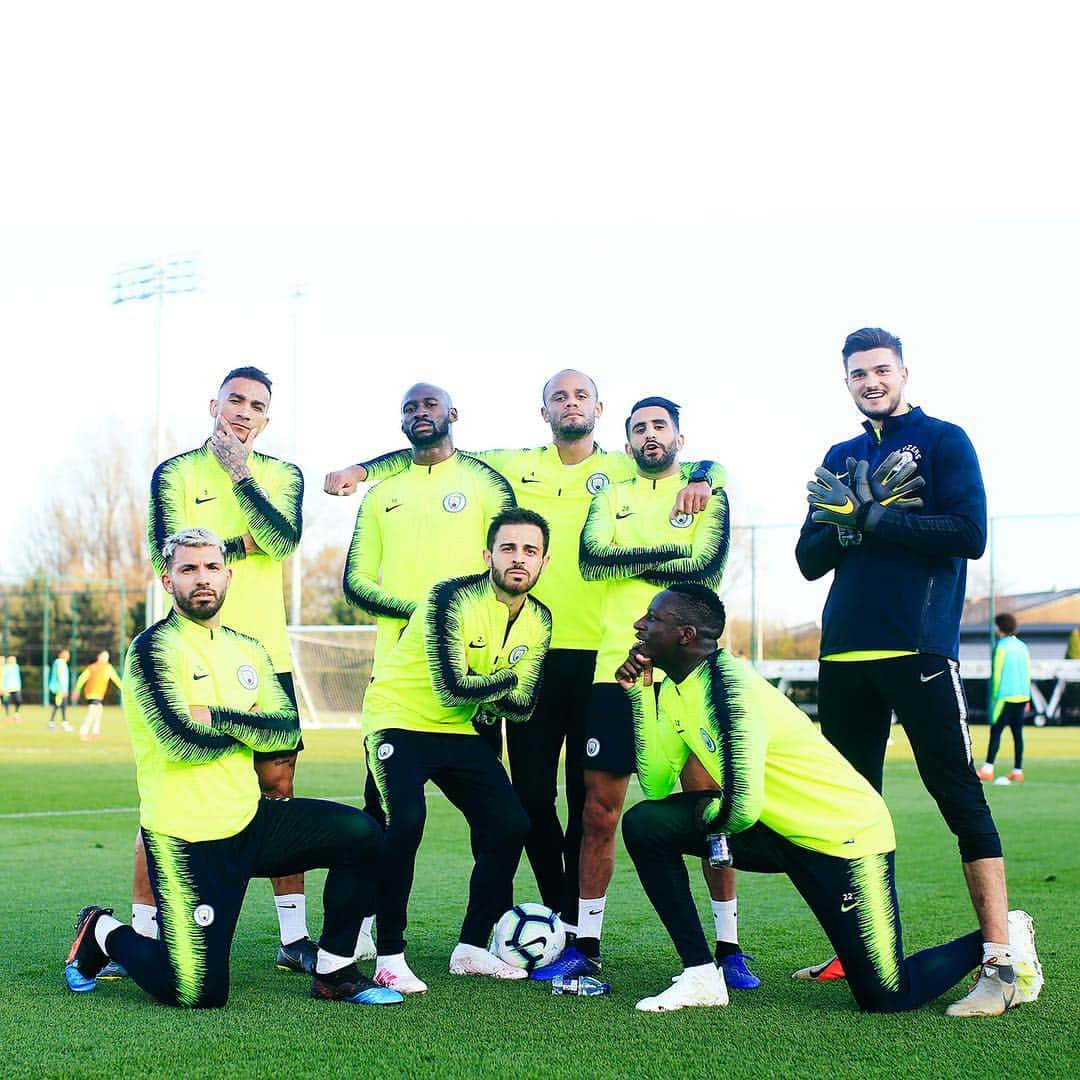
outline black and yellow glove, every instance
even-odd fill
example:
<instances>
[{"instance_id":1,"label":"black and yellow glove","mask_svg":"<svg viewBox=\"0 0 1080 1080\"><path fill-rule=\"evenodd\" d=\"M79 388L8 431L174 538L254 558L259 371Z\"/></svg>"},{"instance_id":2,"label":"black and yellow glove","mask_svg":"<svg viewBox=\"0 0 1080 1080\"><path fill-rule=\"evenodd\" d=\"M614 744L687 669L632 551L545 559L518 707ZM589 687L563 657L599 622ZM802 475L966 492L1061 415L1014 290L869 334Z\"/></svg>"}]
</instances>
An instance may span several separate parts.
<instances>
[{"instance_id":1,"label":"black and yellow glove","mask_svg":"<svg viewBox=\"0 0 1080 1080\"><path fill-rule=\"evenodd\" d=\"M808 501L813 508L812 520L819 523L832 524L844 529L860 529L863 506L873 501L869 496L868 463L860 460L848 474L849 482L821 466L814 471L816 479L807 483ZM865 496L861 499L857 494L860 488L865 488Z\"/></svg>"},{"instance_id":2,"label":"black and yellow glove","mask_svg":"<svg viewBox=\"0 0 1080 1080\"><path fill-rule=\"evenodd\" d=\"M923 507L923 500L912 495L925 486L925 478L916 474L917 466L912 457L900 451L893 451L880 463L868 479L868 492L872 500L884 507L895 506L900 509L917 509ZM847 463L850 471L856 463L850 457ZM865 494L857 491L857 495Z\"/></svg>"}]
</instances>

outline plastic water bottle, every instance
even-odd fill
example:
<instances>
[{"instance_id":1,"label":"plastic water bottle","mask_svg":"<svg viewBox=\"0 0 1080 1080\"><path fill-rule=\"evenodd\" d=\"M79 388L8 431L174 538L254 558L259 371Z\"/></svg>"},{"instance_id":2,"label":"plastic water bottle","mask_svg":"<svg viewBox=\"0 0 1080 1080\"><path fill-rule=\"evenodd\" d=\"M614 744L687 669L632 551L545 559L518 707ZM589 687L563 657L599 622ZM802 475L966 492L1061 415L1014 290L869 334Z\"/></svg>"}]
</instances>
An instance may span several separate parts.
<instances>
[{"instance_id":1,"label":"plastic water bottle","mask_svg":"<svg viewBox=\"0 0 1080 1080\"><path fill-rule=\"evenodd\" d=\"M552 994L580 996L587 996L608 995L611 991L611 984L589 976L569 976L557 975L552 980Z\"/></svg>"},{"instance_id":2,"label":"plastic water bottle","mask_svg":"<svg viewBox=\"0 0 1080 1080\"><path fill-rule=\"evenodd\" d=\"M734 864L726 834L721 833L711 833L706 836L706 854L709 866L714 869L730 867Z\"/></svg>"}]
</instances>

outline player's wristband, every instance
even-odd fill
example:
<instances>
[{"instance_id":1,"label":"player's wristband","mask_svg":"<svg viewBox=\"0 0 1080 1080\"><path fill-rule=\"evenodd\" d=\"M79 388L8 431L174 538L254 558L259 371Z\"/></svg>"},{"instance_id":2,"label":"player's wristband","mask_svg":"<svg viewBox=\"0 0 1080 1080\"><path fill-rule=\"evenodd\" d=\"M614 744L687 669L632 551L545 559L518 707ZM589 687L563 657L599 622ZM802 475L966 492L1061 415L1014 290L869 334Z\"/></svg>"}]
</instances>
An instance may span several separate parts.
<instances>
[{"instance_id":1,"label":"player's wristband","mask_svg":"<svg viewBox=\"0 0 1080 1080\"><path fill-rule=\"evenodd\" d=\"M706 483L710 482L710 475L708 471L697 467L690 475L689 480L690 483L706 482Z\"/></svg>"}]
</instances>

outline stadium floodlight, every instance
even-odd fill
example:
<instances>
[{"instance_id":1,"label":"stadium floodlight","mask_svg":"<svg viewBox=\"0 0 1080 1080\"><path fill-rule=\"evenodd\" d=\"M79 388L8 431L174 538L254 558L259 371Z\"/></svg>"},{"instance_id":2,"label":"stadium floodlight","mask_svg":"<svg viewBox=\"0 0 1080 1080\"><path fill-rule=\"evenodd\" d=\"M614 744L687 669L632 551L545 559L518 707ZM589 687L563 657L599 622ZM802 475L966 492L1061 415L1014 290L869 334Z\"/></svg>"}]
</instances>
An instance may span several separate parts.
<instances>
[{"instance_id":1,"label":"stadium floodlight","mask_svg":"<svg viewBox=\"0 0 1080 1080\"><path fill-rule=\"evenodd\" d=\"M198 263L196 258L188 256L144 262L122 268L114 273L112 303L117 306L123 303L157 299L157 309L155 339L156 418L155 446L155 464L162 460L164 449L162 406L161 339L162 311L165 296L198 291Z\"/></svg>"}]
</instances>

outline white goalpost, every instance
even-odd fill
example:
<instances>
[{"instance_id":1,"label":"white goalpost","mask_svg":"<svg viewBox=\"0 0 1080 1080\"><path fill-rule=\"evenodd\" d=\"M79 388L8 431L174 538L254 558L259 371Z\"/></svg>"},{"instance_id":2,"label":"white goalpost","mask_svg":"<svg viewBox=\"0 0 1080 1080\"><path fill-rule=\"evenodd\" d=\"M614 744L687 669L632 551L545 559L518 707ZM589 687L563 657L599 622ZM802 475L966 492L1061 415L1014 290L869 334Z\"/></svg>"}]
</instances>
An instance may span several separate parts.
<instances>
[{"instance_id":1,"label":"white goalpost","mask_svg":"<svg viewBox=\"0 0 1080 1080\"><path fill-rule=\"evenodd\" d=\"M289 626L288 631L294 667L293 675L302 724L305 728L358 728L365 689L370 679L375 641L375 625L337 626L299 625Z\"/></svg>"}]
</instances>

